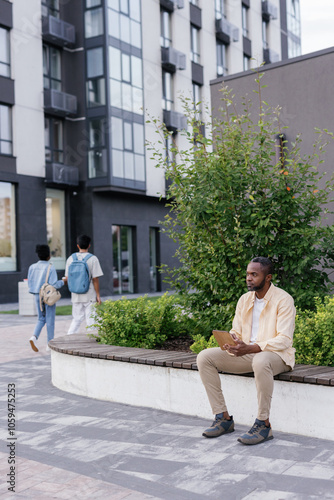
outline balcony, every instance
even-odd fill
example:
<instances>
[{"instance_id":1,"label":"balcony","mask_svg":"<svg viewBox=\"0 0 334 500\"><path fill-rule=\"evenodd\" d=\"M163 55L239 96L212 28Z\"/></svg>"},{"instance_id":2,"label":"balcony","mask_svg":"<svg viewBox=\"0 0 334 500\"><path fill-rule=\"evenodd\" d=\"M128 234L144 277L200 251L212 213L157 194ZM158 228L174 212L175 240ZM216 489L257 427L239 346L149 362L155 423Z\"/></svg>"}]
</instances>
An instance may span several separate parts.
<instances>
[{"instance_id":1,"label":"balcony","mask_svg":"<svg viewBox=\"0 0 334 500\"><path fill-rule=\"evenodd\" d=\"M219 19L216 19L215 23L216 25L216 38L226 44L230 44L231 40L236 43L239 39L239 29L235 26L223 18Z\"/></svg>"},{"instance_id":2,"label":"balcony","mask_svg":"<svg viewBox=\"0 0 334 500\"><path fill-rule=\"evenodd\" d=\"M171 111L163 110L163 121L166 126L166 128L174 133L175 133L180 130L188 128L187 127L187 120L185 116L181 113L175 111Z\"/></svg>"},{"instance_id":3,"label":"balcony","mask_svg":"<svg viewBox=\"0 0 334 500\"><path fill-rule=\"evenodd\" d=\"M63 165L63 164L54 163L46 164L46 181L52 183L67 185L72 186L78 186L79 182L79 171L77 167Z\"/></svg>"},{"instance_id":4,"label":"balcony","mask_svg":"<svg viewBox=\"0 0 334 500\"><path fill-rule=\"evenodd\" d=\"M50 15L46 17L42 17L42 33L43 39L56 45L63 47L69 47L74 46L75 42L75 29L74 25L70 24Z\"/></svg>"},{"instance_id":5,"label":"balcony","mask_svg":"<svg viewBox=\"0 0 334 500\"><path fill-rule=\"evenodd\" d=\"M167 47L161 47L161 54L162 68L167 71L173 73L177 70L182 70L186 69L186 55L179 51L171 47L165 48Z\"/></svg>"},{"instance_id":6,"label":"balcony","mask_svg":"<svg viewBox=\"0 0 334 500\"><path fill-rule=\"evenodd\" d=\"M263 60L265 64L274 63L279 61L279 54L273 50L269 48L264 48L263 51Z\"/></svg>"},{"instance_id":7,"label":"balcony","mask_svg":"<svg viewBox=\"0 0 334 500\"><path fill-rule=\"evenodd\" d=\"M76 96L52 89L44 89L44 108L45 112L59 116L75 116L77 112L77 100Z\"/></svg>"},{"instance_id":8,"label":"balcony","mask_svg":"<svg viewBox=\"0 0 334 500\"><path fill-rule=\"evenodd\" d=\"M277 7L267 0L263 0L262 3L262 17L264 21L268 22L272 19L277 19L278 15L278 11Z\"/></svg>"},{"instance_id":9,"label":"balcony","mask_svg":"<svg viewBox=\"0 0 334 500\"><path fill-rule=\"evenodd\" d=\"M185 8L184 7L184 0L160 0L160 6L170 12L173 12L175 7L179 9Z\"/></svg>"}]
</instances>

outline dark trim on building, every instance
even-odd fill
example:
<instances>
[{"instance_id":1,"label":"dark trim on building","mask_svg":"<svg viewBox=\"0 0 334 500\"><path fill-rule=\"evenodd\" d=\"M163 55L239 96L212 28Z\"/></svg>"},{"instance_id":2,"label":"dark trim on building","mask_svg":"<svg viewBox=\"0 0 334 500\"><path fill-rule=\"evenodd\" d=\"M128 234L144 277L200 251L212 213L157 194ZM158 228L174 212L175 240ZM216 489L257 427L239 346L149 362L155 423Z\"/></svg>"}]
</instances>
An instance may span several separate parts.
<instances>
[{"instance_id":1,"label":"dark trim on building","mask_svg":"<svg viewBox=\"0 0 334 500\"><path fill-rule=\"evenodd\" d=\"M281 42L281 59L284 60L288 59L288 45L287 24L287 17L286 4L286 0L280 0L280 20Z\"/></svg>"},{"instance_id":2,"label":"dark trim on building","mask_svg":"<svg viewBox=\"0 0 334 500\"><path fill-rule=\"evenodd\" d=\"M12 5L12 3L7 1L8 0L0 0L0 24L5 27L11 29L13 26Z\"/></svg>"},{"instance_id":3,"label":"dark trim on building","mask_svg":"<svg viewBox=\"0 0 334 500\"><path fill-rule=\"evenodd\" d=\"M1 76L0 77L0 102L5 104L14 105L15 103L14 82L15 81L7 77Z\"/></svg>"},{"instance_id":4,"label":"dark trim on building","mask_svg":"<svg viewBox=\"0 0 334 500\"><path fill-rule=\"evenodd\" d=\"M12 156L2 155L0 155L0 182L2 181L6 182L2 177L3 172L14 174L16 174L16 158Z\"/></svg>"},{"instance_id":5,"label":"dark trim on building","mask_svg":"<svg viewBox=\"0 0 334 500\"><path fill-rule=\"evenodd\" d=\"M318 51L300 56L282 61L265 65L258 69L260 72L267 71L278 67L282 67L290 64L294 64L308 59L313 59L317 57L320 57L326 54L334 53L334 46L329 48ZM247 75L251 74L255 75L254 70L248 70L231 75L227 76L222 76L210 81L210 85L215 85L215 84L237 79L238 78L242 78Z\"/></svg>"},{"instance_id":6,"label":"dark trim on building","mask_svg":"<svg viewBox=\"0 0 334 500\"><path fill-rule=\"evenodd\" d=\"M243 37L243 53L248 57L252 57L252 53L251 40L248 38L244 36Z\"/></svg>"},{"instance_id":7,"label":"dark trim on building","mask_svg":"<svg viewBox=\"0 0 334 500\"><path fill-rule=\"evenodd\" d=\"M203 66L199 64L192 61L191 65L192 73L192 82L198 85L203 85L204 81L203 70Z\"/></svg>"},{"instance_id":8,"label":"dark trim on building","mask_svg":"<svg viewBox=\"0 0 334 500\"><path fill-rule=\"evenodd\" d=\"M202 10L198 7L191 3L189 4L190 8L190 23L200 29L202 28Z\"/></svg>"}]
</instances>

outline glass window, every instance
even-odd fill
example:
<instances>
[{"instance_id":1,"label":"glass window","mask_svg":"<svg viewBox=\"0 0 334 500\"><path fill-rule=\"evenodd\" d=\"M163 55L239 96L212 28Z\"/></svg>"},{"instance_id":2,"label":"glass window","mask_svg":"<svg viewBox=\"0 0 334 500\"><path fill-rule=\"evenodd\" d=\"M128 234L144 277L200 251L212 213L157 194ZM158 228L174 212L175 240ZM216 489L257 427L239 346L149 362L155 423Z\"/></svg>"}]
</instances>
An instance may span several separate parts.
<instances>
[{"instance_id":1,"label":"glass window","mask_svg":"<svg viewBox=\"0 0 334 500\"><path fill-rule=\"evenodd\" d=\"M102 8L94 8L96 9L89 10L85 12L85 38L89 38L97 36L102 35L104 31L103 28L103 13Z\"/></svg>"},{"instance_id":2,"label":"glass window","mask_svg":"<svg viewBox=\"0 0 334 500\"><path fill-rule=\"evenodd\" d=\"M225 1L227 0L215 0L215 11L216 19L226 18L226 8Z\"/></svg>"},{"instance_id":3,"label":"glass window","mask_svg":"<svg viewBox=\"0 0 334 500\"><path fill-rule=\"evenodd\" d=\"M216 48L217 52L217 76L227 75L228 71L227 66L227 46L223 43L217 42Z\"/></svg>"},{"instance_id":4,"label":"glass window","mask_svg":"<svg viewBox=\"0 0 334 500\"><path fill-rule=\"evenodd\" d=\"M192 25L191 26L191 61L195 62L196 63L200 63L200 45L199 41L200 37L200 30L196 27Z\"/></svg>"},{"instance_id":5,"label":"glass window","mask_svg":"<svg viewBox=\"0 0 334 500\"><path fill-rule=\"evenodd\" d=\"M103 63L103 50L102 46L97 48L87 50L87 77L90 78L98 76L102 76L104 74Z\"/></svg>"},{"instance_id":6,"label":"glass window","mask_svg":"<svg viewBox=\"0 0 334 500\"><path fill-rule=\"evenodd\" d=\"M162 74L162 87L163 85L162 92L163 97L162 100L162 105L163 109L168 110L172 110L173 108L173 85L172 87L173 79L172 74L168 73L170 72L163 71Z\"/></svg>"},{"instance_id":7,"label":"glass window","mask_svg":"<svg viewBox=\"0 0 334 500\"><path fill-rule=\"evenodd\" d=\"M114 117L112 117L111 120L112 145L113 148L122 149L123 149L123 134L122 119Z\"/></svg>"},{"instance_id":8,"label":"glass window","mask_svg":"<svg viewBox=\"0 0 334 500\"><path fill-rule=\"evenodd\" d=\"M135 56L131 56L131 81L133 86L140 88L142 88L143 84L142 69L142 60L139 58Z\"/></svg>"},{"instance_id":9,"label":"glass window","mask_svg":"<svg viewBox=\"0 0 334 500\"><path fill-rule=\"evenodd\" d=\"M11 108L5 105L0 105L0 154L8 155L12 155L12 129Z\"/></svg>"},{"instance_id":10,"label":"glass window","mask_svg":"<svg viewBox=\"0 0 334 500\"><path fill-rule=\"evenodd\" d=\"M88 107L102 106L106 104L105 81L104 77L99 79L89 80L87 83L87 101Z\"/></svg>"},{"instance_id":11,"label":"glass window","mask_svg":"<svg viewBox=\"0 0 334 500\"><path fill-rule=\"evenodd\" d=\"M144 128L143 124L125 121L116 117L111 117L111 124L112 154L113 176L138 181L145 181L145 159Z\"/></svg>"},{"instance_id":12,"label":"glass window","mask_svg":"<svg viewBox=\"0 0 334 500\"><path fill-rule=\"evenodd\" d=\"M140 0L130 0L130 18L140 23L141 19Z\"/></svg>"},{"instance_id":13,"label":"glass window","mask_svg":"<svg viewBox=\"0 0 334 500\"><path fill-rule=\"evenodd\" d=\"M120 22L119 17L120 17L119 13L114 11L115 10L108 9L108 29L109 35L115 38L119 39L120 37Z\"/></svg>"},{"instance_id":14,"label":"glass window","mask_svg":"<svg viewBox=\"0 0 334 500\"><path fill-rule=\"evenodd\" d=\"M42 0L42 16L46 16L50 15L54 17L59 18L59 0Z\"/></svg>"},{"instance_id":15,"label":"glass window","mask_svg":"<svg viewBox=\"0 0 334 500\"><path fill-rule=\"evenodd\" d=\"M160 266L159 257L159 229L151 227L149 229L149 235L150 257L150 292L155 292L159 291L158 276L159 278L158 269L159 264Z\"/></svg>"},{"instance_id":16,"label":"glass window","mask_svg":"<svg viewBox=\"0 0 334 500\"><path fill-rule=\"evenodd\" d=\"M61 54L59 50L53 47L47 45L43 45L43 65L44 87L46 89L53 89L61 91Z\"/></svg>"},{"instance_id":17,"label":"glass window","mask_svg":"<svg viewBox=\"0 0 334 500\"><path fill-rule=\"evenodd\" d=\"M124 149L132 151L133 150L133 146L132 127L132 123L126 122L124 120Z\"/></svg>"},{"instance_id":18,"label":"glass window","mask_svg":"<svg viewBox=\"0 0 334 500\"><path fill-rule=\"evenodd\" d=\"M134 148L134 152L139 154L144 155L145 151L144 130L144 129L143 125L135 123L133 123L133 128Z\"/></svg>"},{"instance_id":19,"label":"glass window","mask_svg":"<svg viewBox=\"0 0 334 500\"><path fill-rule=\"evenodd\" d=\"M243 36L248 37L249 37L248 20L248 8L244 5L242 5L242 24Z\"/></svg>"},{"instance_id":20,"label":"glass window","mask_svg":"<svg viewBox=\"0 0 334 500\"><path fill-rule=\"evenodd\" d=\"M121 80L121 51L111 46L109 48L110 76L118 80Z\"/></svg>"},{"instance_id":21,"label":"glass window","mask_svg":"<svg viewBox=\"0 0 334 500\"><path fill-rule=\"evenodd\" d=\"M1 76L10 77L10 43L9 32L8 30L1 27L0 28L0 74Z\"/></svg>"},{"instance_id":22,"label":"glass window","mask_svg":"<svg viewBox=\"0 0 334 500\"><path fill-rule=\"evenodd\" d=\"M52 263L53 263L56 269L65 269L66 257L65 234L65 195L64 191L52 189L46 189L46 211L47 235L48 245L50 246Z\"/></svg>"},{"instance_id":23,"label":"glass window","mask_svg":"<svg viewBox=\"0 0 334 500\"><path fill-rule=\"evenodd\" d=\"M134 293L134 253L133 248L134 232L134 228L127 226L112 225L112 235L113 257L113 292L121 294L125 292L130 293Z\"/></svg>"},{"instance_id":24,"label":"glass window","mask_svg":"<svg viewBox=\"0 0 334 500\"><path fill-rule=\"evenodd\" d=\"M262 34L263 48L266 49L269 47L268 42L268 24L266 21L262 21Z\"/></svg>"},{"instance_id":25,"label":"glass window","mask_svg":"<svg viewBox=\"0 0 334 500\"><path fill-rule=\"evenodd\" d=\"M250 69L250 57L244 54L243 59L243 67L244 71L246 71Z\"/></svg>"},{"instance_id":26,"label":"glass window","mask_svg":"<svg viewBox=\"0 0 334 500\"><path fill-rule=\"evenodd\" d=\"M171 16L169 12L165 10L162 9L160 13L160 34L161 32L160 41L160 45L163 47L170 47L171 45Z\"/></svg>"},{"instance_id":27,"label":"glass window","mask_svg":"<svg viewBox=\"0 0 334 500\"><path fill-rule=\"evenodd\" d=\"M16 217L15 210L15 188L13 184L5 182L0 182L0 271L16 271L16 223L15 221Z\"/></svg>"},{"instance_id":28,"label":"glass window","mask_svg":"<svg viewBox=\"0 0 334 500\"><path fill-rule=\"evenodd\" d=\"M201 88L199 85L192 83L193 99L194 117L197 121L201 119Z\"/></svg>"},{"instance_id":29,"label":"glass window","mask_svg":"<svg viewBox=\"0 0 334 500\"><path fill-rule=\"evenodd\" d=\"M44 135L45 139L45 160L49 162L58 163L63 163L64 154L63 147L63 121L57 118L45 117L45 131Z\"/></svg>"},{"instance_id":30,"label":"glass window","mask_svg":"<svg viewBox=\"0 0 334 500\"><path fill-rule=\"evenodd\" d=\"M138 114L143 114L142 69L142 60L134 55L130 55L111 46L109 48L110 76L110 98L111 106L117 107Z\"/></svg>"},{"instance_id":31,"label":"glass window","mask_svg":"<svg viewBox=\"0 0 334 500\"><path fill-rule=\"evenodd\" d=\"M87 8L92 8L97 7L101 5L101 0L86 0L86 8L89 9Z\"/></svg>"},{"instance_id":32,"label":"glass window","mask_svg":"<svg viewBox=\"0 0 334 500\"><path fill-rule=\"evenodd\" d=\"M122 53L122 80L126 82L131 82L130 62L130 56L127 54Z\"/></svg>"},{"instance_id":33,"label":"glass window","mask_svg":"<svg viewBox=\"0 0 334 500\"><path fill-rule=\"evenodd\" d=\"M140 0L108 0L108 31L109 35L120 40L141 49L141 25Z\"/></svg>"},{"instance_id":34,"label":"glass window","mask_svg":"<svg viewBox=\"0 0 334 500\"><path fill-rule=\"evenodd\" d=\"M112 153L112 162L113 176L119 178L124 178L124 169L123 152L119 150L113 148Z\"/></svg>"},{"instance_id":35,"label":"glass window","mask_svg":"<svg viewBox=\"0 0 334 500\"><path fill-rule=\"evenodd\" d=\"M126 15L121 15L120 18L120 36L121 40L125 42L130 44L130 21L129 17L125 16Z\"/></svg>"},{"instance_id":36,"label":"glass window","mask_svg":"<svg viewBox=\"0 0 334 500\"><path fill-rule=\"evenodd\" d=\"M98 118L89 120L89 144L90 148L88 158L88 172L89 178L103 177L107 177L107 152L105 146L105 120L102 118Z\"/></svg>"}]
</instances>

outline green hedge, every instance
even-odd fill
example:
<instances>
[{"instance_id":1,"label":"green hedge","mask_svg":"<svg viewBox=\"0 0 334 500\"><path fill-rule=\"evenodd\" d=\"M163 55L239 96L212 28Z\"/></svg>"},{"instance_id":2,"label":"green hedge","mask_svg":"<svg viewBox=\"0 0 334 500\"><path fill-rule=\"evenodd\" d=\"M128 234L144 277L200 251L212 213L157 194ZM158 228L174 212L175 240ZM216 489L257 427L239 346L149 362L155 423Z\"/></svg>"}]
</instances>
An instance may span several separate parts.
<instances>
[{"instance_id":1,"label":"green hedge","mask_svg":"<svg viewBox=\"0 0 334 500\"><path fill-rule=\"evenodd\" d=\"M115 301L108 300L96 306L96 326L98 330L98 335L93 335L100 343L105 344L131 347L150 348L154 348L160 345L169 338L181 335L189 331L188 324L190 320L183 310L179 297L166 293L158 299L153 301L148 300L146 295L135 300L123 298Z\"/></svg>"},{"instance_id":2,"label":"green hedge","mask_svg":"<svg viewBox=\"0 0 334 500\"><path fill-rule=\"evenodd\" d=\"M316 311L298 311L296 319L296 326L294 336L294 346L296 349L296 362L302 364L308 364L328 366L334 366L334 297L326 297L324 301L316 300Z\"/></svg>"},{"instance_id":3,"label":"green hedge","mask_svg":"<svg viewBox=\"0 0 334 500\"><path fill-rule=\"evenodd\" d=\"M185 304L180 296L167 293L153 301L149 300L146 296L136 299L109 300L96 307L97 318L95 323L99 334L94 336L100 343L130 347L153 348L159 347L166 339L186 334L191 335L194 340L191 350L196 353L206 348L218 346L213 336L203 335L198 332L207 332L210 323L217 317L218 310L212 311L212 318L204 313L201 320L199 314L188 314ZM327 297L322 301L316 298L316 311L302 311L297 308L296 324L293 344L296 349L296 363L329 366L334 366L334 297ZM220 324L217 319L216 328L223 329L228 329L230 325Z\"/></svg>"}]
</instances>

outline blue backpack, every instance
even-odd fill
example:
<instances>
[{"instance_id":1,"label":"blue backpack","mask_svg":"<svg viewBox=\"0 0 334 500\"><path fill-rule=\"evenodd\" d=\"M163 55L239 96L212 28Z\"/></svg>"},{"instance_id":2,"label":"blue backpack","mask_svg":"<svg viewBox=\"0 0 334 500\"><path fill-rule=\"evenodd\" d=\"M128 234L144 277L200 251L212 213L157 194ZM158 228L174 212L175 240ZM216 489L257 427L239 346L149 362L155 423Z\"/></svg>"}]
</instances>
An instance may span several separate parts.
<instances>
[{"instance_id":1,"label":"blue backpack","mask_svg":"<svg viewBox=\"0 0 334 500\"><path fill-rule=\"evenodd\" d=\"M92 254L87 253L83 259L79 260L76 253L72 254L73 260L69 266L68 271L68 287L71 292L79 294L83 294L87 292L89 288L90 282L89 271L87 261L92 255Z\"/></svg>"}]
</instances>

